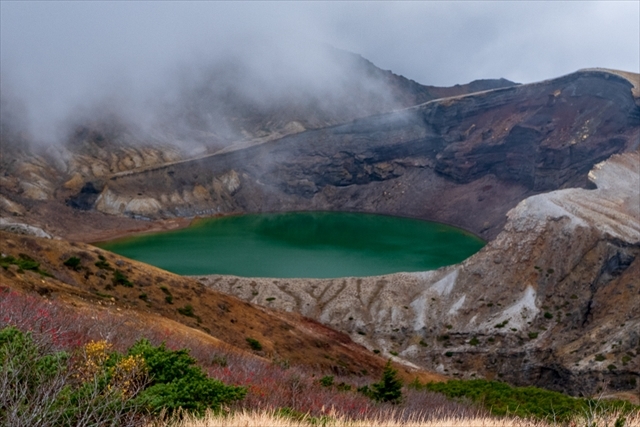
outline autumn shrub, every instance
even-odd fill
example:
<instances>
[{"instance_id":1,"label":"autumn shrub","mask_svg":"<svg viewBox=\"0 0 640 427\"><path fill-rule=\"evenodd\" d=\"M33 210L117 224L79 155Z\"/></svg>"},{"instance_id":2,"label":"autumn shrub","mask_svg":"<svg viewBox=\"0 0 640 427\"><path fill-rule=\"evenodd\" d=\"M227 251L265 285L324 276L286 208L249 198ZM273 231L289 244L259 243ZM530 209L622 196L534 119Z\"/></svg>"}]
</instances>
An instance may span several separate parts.
<instances>
[{"instance_id":1,"label":"autumn shrub","mask_svg":"<svg viewBox=\"0 0 640 427\"><path fill-rule=\"evenodd\" d=\"M108 358L97 357L95 366L89 367L83 372L77 370L73 357L69 352L53 350L48 346L33 339L31 333L25 333L13 327L7 327L0 330L0 425L13 426L42 426L51 427L75 425L121 425L125 426L141 424L144 420L141 407L133 398L142 389L144 382L144 370L128 367L119 360L110 365L106 363ZM133 382L130 373L134 371L140 381ZM84 367L89 366L79 362Z\"/></svg>"},{"instance_id":2,"label":"autumn shrub","mask_svg":"<svg viewBox=\"0 0 640 427\"><path fill-rule=\"evenodd\" d=\"M365 419L396 410L396 416L404 419L416 414L424 414L433 419L451 416L474 416L480 409L463 401L454 401L441 394L428 391L402 389L403 397L400 405L372 400L355 390L360 387L377 380L367 376L357 376L336 372L319 372L307 367L272 362L237 350L230 346L210 343L159 324L137 318L134 313L103 308L84 310L68 306L61 302L0 287L0 328L14 326L23 331L32 331L32 339L50 350L63 351L72 356L74 363L84 357L84 349L77 351L87 343L107 341L110 345L108 353L120 353L123 358L131 355L128 350L144 337L152 345L174 351L188 349L191 356L210 378L246 389L246 397L222 405L233 411L249 410L258 411L286 408L320 418L330 413L350 419ZM322 387L318 380L329 373L334 377L334 387ZM108 363L117 363L115 358Z\"/></svg>"},{"instance_id":3,"label":"autumn shrub","mask_svg":"<svg viewBox=\"0 0 640 427\"><path fill-rule=\"evenodd\" d=\"M88 331L91 327L85 322L80 321L79 316L75 313L66 309L60 305L46 300L38 296L25 295L6 288L0 288L0 329L9 326L13 326L22 331L29 331L37 333L31 337L38 342L42 341L56 349L64 349L75 348L88 340Z\"/></svg>"},{"instance_id":4,"label":"autumn shrub","mask_svg":"<svg viewBox=\"0 0 640 427\"><path fill-rule=\"evenodd\" d=\"M129 356L142 358L147 366L150 377L150 386L143 391L137 399L139 403L156 413L163 411L171 413L179 408L199 414L208 409L219 409L221 405L240 400L246 395L246 388L236 386L228 386L218 380L210 378L203 372L202 368L196 365L196 360L184 349L174 351L170 350L163 344L158 347L154 346L147 340L143 338L127 351Z\"/></svg>"},{"instance_id":5,"label":"autumn shrub","mask_svg":"<svg viewBox=\"0 0 640 427\"><path fill-rule=\"evenodd\" d=\"M226 383L243 385L248 389L245 399L229 406L233 410L242 410L247 409L256 411L286 408L307 414L314 417L321 417L329 412L338 413L351 418L362 418L383 409L384 405L379 407L366 397L357 392L341 392L332 387L322 387L309 371L297 366L285 368L277 364L269 363L257 358L231 352L227 357L227 367L213 366L209 369L210 374ZM350 381L354 378L340 377L343 381Z\"/></svg>"},{"instance_id":6,"label":"autumn shrub","mask_svg":"<svg viewBox=\"0 0 640 427\"><path fill-rule=\"evenodd\" d=\"M246 395L246 387L230 386L208 376L185 349L169 350L164 345L154 346L147 340L140 340L124 354L112 349L112 345L105 341L91 341L73 352L57 351L32 339L32 334L22 332L12 326L0 329L0 425L60 426L67 425L134 425L149 416L162 413L170 415L179 409L195 414L202 414L207 410L218 410L221 406L240 400Z\"/></svg>"}]
</instances>

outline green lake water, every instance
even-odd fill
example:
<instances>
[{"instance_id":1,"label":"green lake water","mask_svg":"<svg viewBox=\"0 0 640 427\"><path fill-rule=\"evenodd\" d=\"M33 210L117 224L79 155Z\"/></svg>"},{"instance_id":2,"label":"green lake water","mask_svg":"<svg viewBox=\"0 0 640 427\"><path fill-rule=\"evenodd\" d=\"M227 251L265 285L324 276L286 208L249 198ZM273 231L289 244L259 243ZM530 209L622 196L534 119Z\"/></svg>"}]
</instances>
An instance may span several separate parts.
<instances>
[{"instance_id":1,"label":"green lake water","mask_svg":"<svg viewBox=\"0 0 640 427\"><path fill-rule=\"evenodd\" d=\"M186 229L132 237L99 244L104 249L183 275L228 274L247 277L312 278L328 278L350 276L367 276L403 272L431 270L462 261L483 247L485 242L468 232L438 223L380 215L334 212L295 212L290 213L241 215L200 220Z\"/></svg>"}]
</instances>

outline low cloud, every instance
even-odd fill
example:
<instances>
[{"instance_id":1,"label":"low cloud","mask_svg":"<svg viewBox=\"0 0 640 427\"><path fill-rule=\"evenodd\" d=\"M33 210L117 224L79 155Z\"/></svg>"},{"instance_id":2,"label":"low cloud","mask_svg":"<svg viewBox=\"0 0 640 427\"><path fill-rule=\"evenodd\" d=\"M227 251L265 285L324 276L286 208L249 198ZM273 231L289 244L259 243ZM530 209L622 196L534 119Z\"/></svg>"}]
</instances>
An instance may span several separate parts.
<instances>
[{"instance_id":1,"label":"low cloud","mask_svg":"<svg viewBox=\"0 0 640 427\"><path fill-rule=\"evenodd\" d=\"M379 66L425 84L451 85L481 78L506 78L524 83L553 77L585 67L600 66L636 71L640 68L638 2L493 3L395 2L298 3L248 2L1 2L1 86L3 130L28 128L34 139L46 144L66 139L70 128L81 123L118 117L126 127L138 129L150 138L231 140L242 136L243 114L254 113L258 115L279 104L298 111L303 102L320 110L338 108L346 102L356 106L360 99L342 99L357 86L359 92L376 93L380 103L394 104L393 94L376 78L363 72L362 63L346 58L329 46L359 53ZM238 102L224 102L234 96Z\"/></svg>"}]
</instances>

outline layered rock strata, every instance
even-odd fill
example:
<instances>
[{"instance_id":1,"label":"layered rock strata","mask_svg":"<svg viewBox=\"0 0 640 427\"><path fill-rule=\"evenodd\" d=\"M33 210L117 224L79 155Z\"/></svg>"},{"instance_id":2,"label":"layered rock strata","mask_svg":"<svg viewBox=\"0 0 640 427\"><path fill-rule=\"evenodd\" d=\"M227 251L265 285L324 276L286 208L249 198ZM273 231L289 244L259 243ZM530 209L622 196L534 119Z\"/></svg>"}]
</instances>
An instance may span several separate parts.
<instances>
[{"instance_id":1,"label":"layered rock strata","mask_svg":"<svg viewBox=\"0 0 640 427\"><path fill-rule=\"evenodd\" d=\"M150 219L249 212L300 210L345 210L401 215L446 222L472 231L487 239L495 237L504 226L506 212L521 200L531 195L560 188L588 186L587 174L594 165L615 153L638 148L640 108L631 93L632 86L627 79L602 71L584 71L541 83L504 88L430 102L405 110L357 120L352 123L301 133L252 147L115 176L90 183L100 194L93 199L93 208L104 213ZM69 199L71 204L81 204L85 193L81 191Z\"/></svg>"}]
</instances>

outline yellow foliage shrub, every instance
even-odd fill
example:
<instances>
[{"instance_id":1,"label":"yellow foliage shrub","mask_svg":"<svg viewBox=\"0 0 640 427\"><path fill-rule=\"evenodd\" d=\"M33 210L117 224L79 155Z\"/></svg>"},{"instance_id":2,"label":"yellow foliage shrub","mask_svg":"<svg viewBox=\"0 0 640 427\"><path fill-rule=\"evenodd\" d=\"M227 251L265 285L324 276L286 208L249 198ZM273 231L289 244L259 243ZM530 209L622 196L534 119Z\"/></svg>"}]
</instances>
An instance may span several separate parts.
<instances>
[{"instance_id":1,"label":"yellow foliage shrub","mask_svg":"<svg viewBox=\"0 0 640 427\"><path fill-rule=\"evenodd\" d=\"M106 375L108 382L106 389L109 393L120 392L123 398L130 397L142 389L147 379L147 370L144 358L140 355L131 355L117 359L117 361L109 363L111 356L117 353L112 352L112 345L104 340L99 341L91 341L83 346L79 353L79 357L74 366L76 379L82 383L93 381L100 375Z\"/></svg>"}]
</instances>

